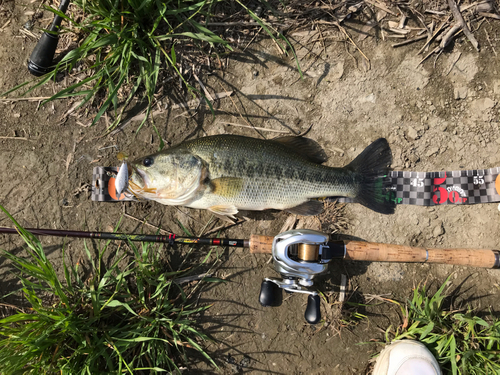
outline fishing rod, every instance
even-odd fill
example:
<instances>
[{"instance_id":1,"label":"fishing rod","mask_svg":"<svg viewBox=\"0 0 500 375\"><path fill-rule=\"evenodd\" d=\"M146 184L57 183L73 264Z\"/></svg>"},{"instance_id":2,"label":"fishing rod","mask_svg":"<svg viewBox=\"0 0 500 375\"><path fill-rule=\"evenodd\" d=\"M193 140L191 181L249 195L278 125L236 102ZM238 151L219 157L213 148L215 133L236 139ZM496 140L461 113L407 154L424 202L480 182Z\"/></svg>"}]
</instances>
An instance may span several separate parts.
<instances>
[{"instance_id":1,"label":"fishing rod","mask_svg":"<svg viewBox=\"0 0 500 375\"><path fill-rule=\"evenodd\" d=\"M28 63L28 69L31 74L37 76L41 76L53 70L54 68L53 60L59 39L59 31L63 18L59 15L55 15L52 23L48 30L43 33L41 37L30 56ZM65 13L70 3L70 0L62 0L58 9L60 12Z\"/></svg>"},{"instance_id":2,"label":"fishing rod","mask_svg":"<svg viewBox=\"0 0 500 375\"><path fill-rule=\"evenodd\" d=\"M384 262L413 263L435 263L486 268L500 268L500 254L499 250L458 248L434 248L414 247L392 244L376 243L361 241L343 240L331 241L325 236L320 246L325 250L324 257L357 261ZM89 238L107 240L129 240L135 242L149 242L166 243L170 245L180 244L218 246L249 248L251 254L272 254L273 242L282 235L274 236L251 235L249 239L238 239L195 237L184 237L173 234L165 235L131 234L120 233L31 228L23 228L34 235L79 238ZM308 248L302 252L300 258L304 261L317 261L320 254L315 252L316 248ZM0 234L15 234L19 233L16 228L0 227ZM293 243L299 244L301 240L299 235L302 230L294 232Z\"/></svg>"},{"instance_id":3,"label":"fishing rod","mask_svg":"<svg viewBox=\"0 0 500 375\"><path fill-rule=\"evenodd\" d=\"M336 259L343 259L355 261L412 263L436 263L488 268L500 268L500 254L499 250L477 249L446 249L415 247L401 245L345 240L331 241L328 235L315 231L303 229L287 231L274 237L257 235L251 235L249 239L227 239L196 237L178 237L174 234L164 235L142 235L118 233L26 228L25 230L35 235L133 241L166 243L171 246L178 244L221 246L249 248L251 254L272 254L275 269L283 278L266 278L262 281L259 302L264 306L280 306L282 299L282 290L292 293L300 293L308 295L308 301L305 313L305 320L313 325L320 321L320 297L313 287L315 278L327 271L329 261ZM0 227L0 233L13 234L18 233L18 229Z\"/></svg>"}]
</instances>

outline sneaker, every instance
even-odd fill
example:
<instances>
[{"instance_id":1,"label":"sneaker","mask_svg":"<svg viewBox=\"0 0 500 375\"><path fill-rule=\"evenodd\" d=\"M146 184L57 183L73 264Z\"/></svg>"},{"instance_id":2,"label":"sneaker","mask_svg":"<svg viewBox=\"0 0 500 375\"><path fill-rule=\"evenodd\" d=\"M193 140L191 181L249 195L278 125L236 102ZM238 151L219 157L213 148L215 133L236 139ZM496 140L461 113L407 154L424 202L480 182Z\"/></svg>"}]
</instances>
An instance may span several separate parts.
<instances>
[{"instance_id":1,"label":"sneaker","mask_svg":"<svg viewBox=\"0 0 500 375\"><path fill-rule=\"evenodd\" d=\"M438 362L431 352L420 342L412 340L398 340L385 347L380 354L376 361L372 375L442 375Z\"/></svg>"}]
</instances>

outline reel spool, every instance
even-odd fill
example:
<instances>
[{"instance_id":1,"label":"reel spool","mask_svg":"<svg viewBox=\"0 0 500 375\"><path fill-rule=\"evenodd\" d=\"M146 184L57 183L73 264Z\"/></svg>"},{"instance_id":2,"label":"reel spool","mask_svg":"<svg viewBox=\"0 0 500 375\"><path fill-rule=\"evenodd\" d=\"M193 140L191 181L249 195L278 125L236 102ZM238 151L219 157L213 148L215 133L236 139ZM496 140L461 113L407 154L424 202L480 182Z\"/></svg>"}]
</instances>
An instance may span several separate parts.
<instances>
[{"instance_id":1,"label":"reel spool","mask_svg":"<svg viewBox=\"0 0 500 375\"><path fill-rule=\"evenodd\" d=\"M280 306L282 299L282 289L290 293L302 293L308 295L308 301L305 313L305 318L308 323L315 324L321 320L319 295L312 287L314 283L313 278L327 271L328 263L333 257L333 243L328 242L329 238L325 234L315 231L302 229L287 231L275 237L272 246L272 253L275 270L280 273L282 279L272 278L265 278L261 285L259 301L264 306Z\"/></svg>"}]
</instances>

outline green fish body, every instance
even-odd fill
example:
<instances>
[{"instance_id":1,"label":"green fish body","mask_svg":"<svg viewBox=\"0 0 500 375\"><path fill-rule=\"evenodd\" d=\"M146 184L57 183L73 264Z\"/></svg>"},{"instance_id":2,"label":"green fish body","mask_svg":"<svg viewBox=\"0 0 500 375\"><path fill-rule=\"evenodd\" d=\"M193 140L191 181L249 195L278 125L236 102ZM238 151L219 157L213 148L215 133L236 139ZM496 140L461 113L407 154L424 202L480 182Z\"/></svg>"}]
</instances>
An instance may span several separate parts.
<instances>
[{"instance_id":1,"label":"green fish body","mask_svg":"<svg viewBox=\"0 0 500 375\"><path fill-rule=\"evenodd\" d=\"M207 209L219 215L232 217L240 210L254 210L277 209L304 215L314 215L321 212L323 204L315 198L338 196L350 198L380 213L393 213L395 204L385 200L385 190L379 180L387 171L392 159L391 152L386 140L381 138L373 143L352 162L343 168L333 168L322 165L327 156L315 141L301 137L285 137L272 140L265 140L233 135L220 135L195 139L132 162L130 169L129 191L140 198L149 199L168 205L180 205L200 209Z\"/></svg>"}]
</instances>

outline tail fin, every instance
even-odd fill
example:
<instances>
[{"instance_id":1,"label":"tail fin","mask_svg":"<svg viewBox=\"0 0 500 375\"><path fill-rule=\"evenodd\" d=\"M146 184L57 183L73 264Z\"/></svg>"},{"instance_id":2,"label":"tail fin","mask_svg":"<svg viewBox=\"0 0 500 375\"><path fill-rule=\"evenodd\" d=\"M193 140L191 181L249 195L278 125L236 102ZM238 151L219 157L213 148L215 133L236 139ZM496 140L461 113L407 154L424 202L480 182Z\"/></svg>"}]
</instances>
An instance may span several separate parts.
<instances>
[{"instance_id":1,"label":"tail fin","mask_svg":"<svg viewBox=\"0 0 500 375\"><path fill-rule=\"evenodd\" d=\"M370 145L349 164L345 168L359 174L359 178L360 184L357 195L353 201L361 204L370 209L383 214L390 214L394 213L395 207L395 203L388 198L387 189L388 185L383 178L389 170L392 160L392 154L387 140L383 138L379 138Z\"/></svg>"}]
</instances>

